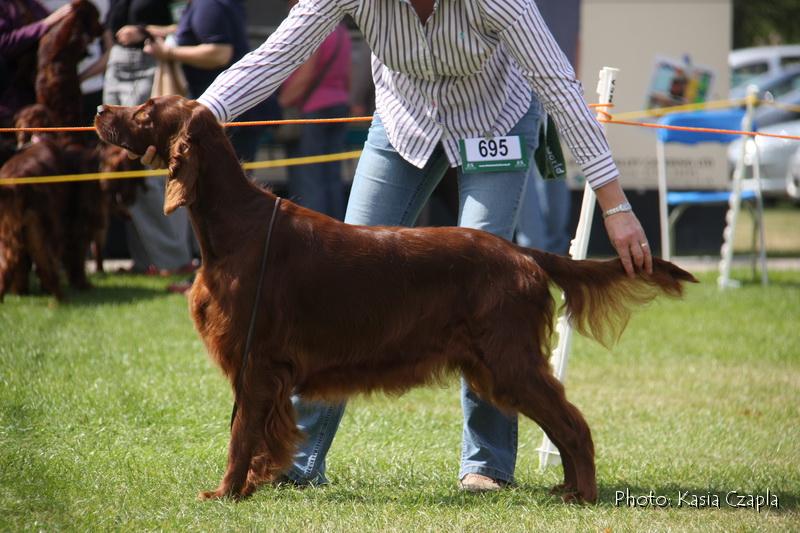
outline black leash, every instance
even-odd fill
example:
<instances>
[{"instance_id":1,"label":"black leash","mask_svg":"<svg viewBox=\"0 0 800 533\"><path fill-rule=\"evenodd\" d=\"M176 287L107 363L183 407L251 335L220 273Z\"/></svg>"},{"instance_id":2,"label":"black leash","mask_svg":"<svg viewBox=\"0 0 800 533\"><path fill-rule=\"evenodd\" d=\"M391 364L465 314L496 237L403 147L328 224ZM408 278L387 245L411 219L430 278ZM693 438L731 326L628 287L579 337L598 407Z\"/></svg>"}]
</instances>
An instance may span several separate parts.
<instances>
[{"instance_id":1,"label":"black leash","mask_svg":"<svg viewBox=\"0 0 800 533\"><path fill-rule=\"evenodd\" d=\"M235 396L231 416L230 424L232 428L238 409L238 404L237 400L239 396L240 390L243 385L244 374L247 364L251 346L257 315L258 307L263 280L266 269L268 253L273 229L279 208L281 198L276 196L275 205L267 233L254 300L253 308L245 345L242 361L235 384Z\"/></svg>"}]
</instances>

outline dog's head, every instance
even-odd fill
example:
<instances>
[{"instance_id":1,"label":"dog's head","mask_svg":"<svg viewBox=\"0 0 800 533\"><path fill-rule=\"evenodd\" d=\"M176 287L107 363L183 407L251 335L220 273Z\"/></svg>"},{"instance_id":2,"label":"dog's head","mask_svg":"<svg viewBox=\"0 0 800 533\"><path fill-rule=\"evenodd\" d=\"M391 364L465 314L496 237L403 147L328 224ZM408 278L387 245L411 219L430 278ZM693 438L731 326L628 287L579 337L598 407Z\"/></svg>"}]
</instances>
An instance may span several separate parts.
<instances>
[{"instance_id":1,"label":"dog's head","mask_svg":"<svg viewBox=\"0 0 800 533\"><path fill-rule=\"evenodd\" d=\"M90 0L71 0L72 11L45 35L40 42L40 55L45 60L78 61L86 56L88 45L96 38L101 36L103 32L103 27L100 21L100 15L96 6Z\"/></svg>"},{"instance_id":2,"label":"dog's head","mask_svg":"<svg viewBox=\"0 0 800 533\"><path fill-rule=\"evenodd\" d=\"M95 126L101 139L111 144L122 147L136 154L144 154L148 146L155 146L159 157L168 163L168 173L164 211L168 215L178 207L191 205L195 201L200 157L203 149L202 139L221 128L209 110L195 101L178 96L164 96L151 99L139 106L127 107L105 105L99 106L95 121Z\"/></svg>"},{"instance_id":3,"label":"dog's head","mask_svg":"<svg viewBox=\"0 0 800 533\"><path fill-rule=\"evenodd\" d=\"M100 37L104 31L103 26L100 21L100 14L97 8L93 2L89 0L72 0L73 11L80 22L84 32L90 37Z\"/></svg>"},{"instance_id":4,"label":"dog's head","mask_svg":"<svg viewBox=\"0 0 800 533\"><path fill-rule=\"evenodd\" d=\"M14 122L15 127L20 128L37 128L54 126L55 122L51 111L45 106L41 104L33 104L23 108L15 115ZM38 137L42 137L42 133L36 134L31 132L19 131L16 133L17 141L17 149L21 148L29 142L33 142Z\"/></svg>"},{"instance_id":5,"label":"dog's head","mask_svg":"<svg viewBox=\"0 0 800 533\"><path fill-rule=\"evenodd\" d=\"M81 33L87 41L86 45L94 39L101 36L103 32L103 27L100 21L100 15L98 10L94 3L88 0L72 0L73 13L80 30L78 33Z\"/></svg>"}]
</instances>

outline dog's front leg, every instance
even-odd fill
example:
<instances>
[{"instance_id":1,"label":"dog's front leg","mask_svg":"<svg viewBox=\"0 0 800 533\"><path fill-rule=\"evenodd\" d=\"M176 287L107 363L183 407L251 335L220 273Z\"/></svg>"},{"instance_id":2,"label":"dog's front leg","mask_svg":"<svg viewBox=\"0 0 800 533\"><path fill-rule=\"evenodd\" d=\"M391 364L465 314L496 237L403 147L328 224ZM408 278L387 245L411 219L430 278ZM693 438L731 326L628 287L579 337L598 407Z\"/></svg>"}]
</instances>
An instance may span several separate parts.
<instances>
[{"instance_id":1,"label":"dog's front leg","mask_svg":"<svg viewBox=\"0 0 800 533\"><path fill-rule=\"evenodd\" d=\"M204 500L228 497L235 499L245 498L251 494L254 489L253 483L247 483L248 471L258 444L262 440L266 413L268 409L267 398L255 391L246 391L241 394L239 407L232 429L228 453L228 462L226 472L218 488L213 491L200 492L199 498Z\"/></svg>"}]
</instances>

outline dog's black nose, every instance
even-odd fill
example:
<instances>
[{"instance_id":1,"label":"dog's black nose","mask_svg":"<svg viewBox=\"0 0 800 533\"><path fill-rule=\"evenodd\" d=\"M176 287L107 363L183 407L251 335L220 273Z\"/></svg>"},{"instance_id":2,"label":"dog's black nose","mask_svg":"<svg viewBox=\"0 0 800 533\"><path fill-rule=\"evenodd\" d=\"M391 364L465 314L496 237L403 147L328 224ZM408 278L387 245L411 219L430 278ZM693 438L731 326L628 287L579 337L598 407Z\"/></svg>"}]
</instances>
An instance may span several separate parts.
<instances>
[{"instance_id":1,"label":"dog's black nose","mask_svg":"<svg viewBox=\"0 0 800 533\"><path fill-rule=\"evenodd\" d=\"M102 104L97 106L97 110L96 111L97 115L102 115L106 110L107 112L107 106Z\"/></svg>"}]
</instances>

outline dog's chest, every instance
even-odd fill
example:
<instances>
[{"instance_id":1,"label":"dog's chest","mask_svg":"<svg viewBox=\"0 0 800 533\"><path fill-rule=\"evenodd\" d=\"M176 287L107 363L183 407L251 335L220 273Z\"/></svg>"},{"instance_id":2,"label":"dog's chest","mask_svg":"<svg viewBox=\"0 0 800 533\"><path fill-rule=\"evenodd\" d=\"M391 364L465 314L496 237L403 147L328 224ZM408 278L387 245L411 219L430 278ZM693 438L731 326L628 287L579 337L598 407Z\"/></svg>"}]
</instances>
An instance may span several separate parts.
<instances>
[{"instance_id":1,"label":"dog's chest","mask_svg":"<svg viewBox=\"0 0 800 533\"><path fill-rule=\"evenodd\" d=\"M190 295L190 310L195 326L211 357L229 377L237 371L231 358L237 344L237 337L232 318L232 310L226 302L230 303L230 298L221 297L213 292L204 281L203 276L199 274L193 285Z\"/></svg>"}]
</instances>

